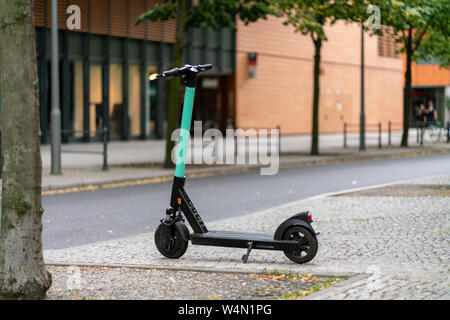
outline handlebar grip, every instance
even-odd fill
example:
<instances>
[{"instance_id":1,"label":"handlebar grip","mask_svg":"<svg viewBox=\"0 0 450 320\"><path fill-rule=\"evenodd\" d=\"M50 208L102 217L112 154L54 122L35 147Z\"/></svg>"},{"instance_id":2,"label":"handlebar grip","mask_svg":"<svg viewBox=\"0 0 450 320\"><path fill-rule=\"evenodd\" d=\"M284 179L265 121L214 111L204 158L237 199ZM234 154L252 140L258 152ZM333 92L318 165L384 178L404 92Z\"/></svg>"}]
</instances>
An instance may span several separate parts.
<instances>
[{"instance_id":1,"label":"handlebar grip","mask_svg":"<svg viewBox=\"0 0 450 320\"><path fill-rule=\"evenodd\" d=\"M175 68L170 70L160 73L164 77L174 76L178 76L179 74L179 68Z\"/></svg>"},{"instance_id":2,"label":"handlebar grip","mask_svg":"<svg viewBox=\"0 0 450 320\"><path fill-rule=\"evenodd\" d=\"M197 68L201 70L208 70L213 68L213 65L211 64L206 64L202 65L198 65Z\"/></svg>"}]
</instances>

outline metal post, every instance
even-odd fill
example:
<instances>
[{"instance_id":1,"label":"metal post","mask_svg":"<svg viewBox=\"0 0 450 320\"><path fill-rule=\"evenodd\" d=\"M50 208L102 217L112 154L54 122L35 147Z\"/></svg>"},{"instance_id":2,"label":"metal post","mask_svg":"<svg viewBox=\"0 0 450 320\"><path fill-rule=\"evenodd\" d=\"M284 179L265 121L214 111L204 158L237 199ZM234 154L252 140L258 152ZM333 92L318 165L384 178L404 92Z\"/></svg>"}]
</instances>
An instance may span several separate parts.
<instances>
[{"instance_id":1,"label":"metal post","mask_svg":"<svg viewBox=\"0 0 450 320\"><path fill-rule=\"evenodd\" d=\"M52 0L51 15L51 73L52 76L51 81L52 91L51 126L51 174L61 174L61 113L59 103L60 103L59 90L59 71L58 26L58 9L57 0Z\"/></svg>"},{"instance_id":2,"label":"metal post","mask_svg":"<svg viewBox=\"0 0 450 320\"><path fill-rule=\"evenodd\" d=\"M344 148L347 148L347 124L348 123L344 122L344 134L343 132L344 136Z\"/></svg>"},{"instance_id":3,"label":"metal post","mask_svg":"<svg viewBox=\"0 0 450 320\"><path fill-rule=\"evenodd\" d=\"M450 121L448 121L447 124L447 143L450 143Z\"/></svg>"},{"instance_id":4,"label":"metal post","mask_svg":"<svg viewBox=\"0 0 450 320\"><path fill-rule=\"evenodd\" d=\"M380 148L381 150L382 146L382 136L381 138L382 132L382 124L380 123L378 123L378 131L379 135L378 140L378 148Z\"/></svg>"},{"instance_id":5,"label":"metal post","mask_svg":"<svg viewBox=\"0 0 450 320\"><path fill-rule=\"evenodd\" d=\"M391 121L388 121L388 145L391 146Z\"/></svg>"},{"instance_id":6,"label":"metal post","mask_svg":"<svg viewBox=\"0 0 450 320\"><path fill-rule=\"evenodd\" d=\"M1 145L1 127L0 129L0 180L2 177L2 160L1 153L2 151L1 148L2 150Z\"/></svg>"},{"instance_id":7,"label":"metal post","mask_svg":"<svg viewBox=\"0 0 450 320\"><path fill-rule=\"evenodd\" d=\"M362 23L361 28L361 101L360 122L360 144L359 148L361 152L366 150L365 137L365 108L364 99L365 101L364 94L365 89L364 74L364 26Z\"/></svg>"},{"instance_id":8,"label":"metal post","mask_svg":"<svg viewBox=\"0 0 450 320\"><path fill-rule=\"evenodd\" d=\"M102 169L103 171L107 171L108 170L107 157L107 149L108 137L107 132L108 130L106 126L103 129L103 165Z\"/></svg>"},{"instance_id":9,"label":"metal post","mask_svg":"<svg viewBox=\"0 0 450 320\"><path fill-rule=\"evenodd\" d=\"M423 141L424 131L424 127L423 125L420 129L420 145L423 146Z\"/></svg>"},{"instance_id":10,"label":"metal post","mask_svg":"<svg viewBox=\"0 0 450 320\"><path fill-rule=\"evenodd\" d=\"M281 152L281 134L280 125L276 125L278 126L276 127L278 131L278 153L280 156Z\"/></svg>"},{"instance_id":11,"label":"metal post","mask_svg":"<svg viewBox=\"0 0 450 320\"><path fill-rule=\"evenodd\" d=\"M234 136L233 134L234 140L234 153L236 159L238 156L238 138L236 134L236 130Z\"/></svg>"}]
</instances>

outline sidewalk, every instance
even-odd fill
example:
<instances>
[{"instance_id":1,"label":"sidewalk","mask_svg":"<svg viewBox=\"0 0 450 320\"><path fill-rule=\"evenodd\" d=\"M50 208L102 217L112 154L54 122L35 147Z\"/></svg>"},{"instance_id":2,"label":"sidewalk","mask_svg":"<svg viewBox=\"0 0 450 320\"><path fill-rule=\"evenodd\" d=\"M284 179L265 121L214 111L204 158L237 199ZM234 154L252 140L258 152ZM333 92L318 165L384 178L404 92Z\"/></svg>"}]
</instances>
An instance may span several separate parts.
<instances>
[{"instance_id":1,"label":"sidewalk","mask_svg":"<svg viewBox=\"0 0 450 320\"><path fill-rule=\"evenodd\" d=\"M174 174L172 169L163 169L162 164L164 158L165 140L154 140L136 141L116 141L110 142L108 148L108 171L102 171L102 154L88 154L62 153L62 175L50 175L50 145L43 145L41 149L43 164L43 190L48 190L115 183L164 177L170 177ZM320 156L309 156L310 140L310 135L281 136L281 145L280 166L323 164L333 162L355 161L367 159L415 156L444 152L450 152L450 144L444 143L422 146L418 145L416 141L416 131L411 129L410 142L410 148L399 148L401 132L392 132L392 146L387 146L387 132L382 135L383 148L378 150L378 133L367 133L367 151L361 153L358 149L358 133L348 133L348 148L343 149L343 139L342 134L325 134L320 136ZM256 165L215 165L193 166L187 165L186 174L212 173L231 171L244 171ZM72 143L62 145L62 150L78 150L101 151L103 147L101 143ZM191 147L188 153L189 158Z\"/></svg>"},{"instance_id":2,"label":"sidewalk","mask_svg":"<svg viewBox=\"0 0 450 320\"><path fill-rule=\"evenodd\" d=\"M154 234L150 232L130 237L59 250L44 250L45 262L50 265L108 266L137 268L153 270L162 269L197 271L222 273L260 273L265 270L311 274L318 277L354 275L349 279L329 288L310 295L307 299L450 299L448 270L449 252L448 237L450 198L450 174L376 188L366 188L346 193L318 196L235 218L210 223L210 230L215 229L264 233L272 233L281 221L300 211L310 210L320 230L318 255L310 263L299 265L288 260L281 252L256 250L251 253L248 264L242 264L240 258L244 251L240 249L196 246L190 245L185 255L178 260L165 259L158 253L153 240ZM107 271L98 279L90 279L90 284L101 292L107 291L111 282L129 289L139 285L131 279L118 276L109 278ZM219 297L226 297L225 292L216 292ZM183 287L183 280L179 278L178 286ZM161 290L156 283L154 291ZM80 288L85 292L89 288Z\"/></svg>"}]
</instances>

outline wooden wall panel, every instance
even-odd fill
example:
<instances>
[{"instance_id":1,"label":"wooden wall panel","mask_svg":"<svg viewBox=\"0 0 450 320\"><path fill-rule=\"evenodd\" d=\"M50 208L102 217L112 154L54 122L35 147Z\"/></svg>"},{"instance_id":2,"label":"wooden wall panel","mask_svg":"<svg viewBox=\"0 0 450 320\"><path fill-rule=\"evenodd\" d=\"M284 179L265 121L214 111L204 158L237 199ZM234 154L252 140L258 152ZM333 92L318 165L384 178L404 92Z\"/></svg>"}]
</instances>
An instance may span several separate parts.
<instances>
[{"instance_id":1,"label":"wooden wall panel","mask_svg":"<svg viewBox=\"0 0 450 320\"><path fill-rule=\"evenodd\" d=\"M91 33L98 34L102 34L104 35L108 34L108 0L91 0Z\"/></svg>"},{"instance_id":2,"label":"wooden wall panel","mask_svg":"<svg viewBox=\"0 0 450 320\"><path fill-rule=\"evenodd\" d=\"M141 39L145 39L146 26L146 22L143 22L136 26L135 23L136 19L143 13L145 12L146 4L146 0L129 0L130 2L130 17L129 28L130 34L128 35L132 38Z\"/></svg>"},{"instance_id":3,"label":"wooden wall panel","mask_svg":"<svg viewBox=\"0 0 450 320\"><path fill-rule=\"evenodd\" d=\"M111 20L110 18L111 26L111 35L119 37L127 37L128 34L127 29L127 13L128 15L127 1L116 1L110 1L111 9Z\"/></svg>"},{"instance_id":4,"label":"wooden wall panel","mask_svg":"<svg viewBox=\"0 0 450 320\"><path fill-rule=\"evenodd\" d=\"M110 31L110 35L120 37L127 37L138 39L145 39L155 41L162 41L172 43L175 41L175 21L159 22L155 22L147 21L137 26L134 24L138 16L147 10L151 10L155 5L161 2L160 0L109 0L111 18L108 20L108 0L90 0L90 13L89 10L89 0L60 0L58 3L58 23L59 29L66 30L66 22L68 16L66 12L68 6L73 4L79 6L81 10L81 28L80 32L89 32L89 20L91 24L91 33L105 35ZM35 0L35 22L37 27L51 27L51 0ZM111 25L107 26L110 20ZM127 8L127 1L129 3Z\"/></svg>"},{"instance_id":5,"label":"wooden wall panel","mask_svg":"<svg viewBox=\"0 0 450 320\"><path fill-rule=\"evenodd\" d=\"M147 32L147 39L150 40L157 41L161 41L162 35L162 23L160 22L152 22L148 21L146 24ZM161 2L157 0L156 0L147 0L147 10L151 10L157 4Z\"/></svg>"},{"instance_id":6,"label":"wooden wall panel","mask_svg":"<svg viewBox=\"0 0 450 320\"><path fill-rule=\"evenodd\" d=\"M46 12L45 9L45 0L35 0L34 5L34 11L35 25L38 27L44 27L45 25Z\"/></svg>"}]
</instances>

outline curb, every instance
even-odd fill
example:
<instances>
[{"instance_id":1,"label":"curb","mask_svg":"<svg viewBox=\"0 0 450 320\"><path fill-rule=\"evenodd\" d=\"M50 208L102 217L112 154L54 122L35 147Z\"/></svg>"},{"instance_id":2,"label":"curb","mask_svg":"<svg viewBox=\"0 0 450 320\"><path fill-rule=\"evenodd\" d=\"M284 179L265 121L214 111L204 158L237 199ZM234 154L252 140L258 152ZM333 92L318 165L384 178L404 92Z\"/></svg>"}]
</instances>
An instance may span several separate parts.
<instances>
[{"instance_id":1,"label":"curb","mask_svg":"<svg viewBox=\"0 0 450 320\"><path fill-rule=\"evenodd\" d=\"M279 168L303 167L308 166L347 163L365 161L407 158L445 154L450 154L450 149L436 149L434 150L415 151L396 154L375 155L339 156L332 159L322 159L302 161L297 160L280 162ZM42 187L42 194L47 195L86 191L92 191L100 189L106 189L166 182L172 180L173 175L162 175L158 176L135 179L120 179L103 182L87 184L74 184L63 187L54 187L50 186ZM193 172L185 174L187 178L191 179L247 172L264 167L260 165L249 165L244 167L206 168L198 169Z\"/></svg>"},{"instance_id":2,"label":"curb","mask_svg":"<svg viewBox=\"0 0 450 320\"><path fill-rule=\"evenodd\" d=\"M323 300L324 295L327 299L336 300L329 297L334 293L338 293L344 289L350 287L357 282L362 281L367 279L372 275L368 274L358 274L346 280L340 282L330 287L322 289L317 292L312 293L300 299L301 300Z\"/></svg>"},{"instance_id":3,"label":"curb","mask_svg":"<svg viewBox=\"0 0 450 320\"><path fill-rule=\"evenodd\" d=\"M48 262L44 263L48 266L65 267L73 266L80 267L96 267L119 268L128 268L148 270L152 269L159 270L183 271L192 272L218 273L231 274L255 274L262 273L265 269L259 270L253 270L231 269L219 268L197 267L184 267L160 266L146 265L136 264L106 263L102 264L90 263L64 263ZM317 273L313 273L314 276L321 277L339 277L350 276L351 278L344 281L350 280L354 277L359 275L359 273L354 273L350 272L346 273L339 272L331 274L329 273Z\"/></svg>"}]
</instances>

